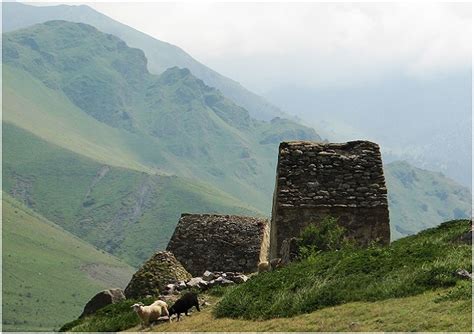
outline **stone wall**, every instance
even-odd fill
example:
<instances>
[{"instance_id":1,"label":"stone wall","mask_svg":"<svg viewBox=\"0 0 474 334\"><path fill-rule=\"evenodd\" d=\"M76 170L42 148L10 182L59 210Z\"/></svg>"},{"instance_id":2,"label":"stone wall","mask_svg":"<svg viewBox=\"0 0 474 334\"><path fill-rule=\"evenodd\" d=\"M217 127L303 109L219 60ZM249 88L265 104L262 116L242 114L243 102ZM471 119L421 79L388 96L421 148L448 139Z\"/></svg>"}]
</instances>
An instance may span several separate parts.
<instances>
[{"instance_id":1,"label":"stone wall","mask_svg":"<svg viewBox=\"0 0 474 334\"><path fill-rule=\"evenodd\" d=\"M247 273L256 271L261 255L262 244L264 244L264 237L268 228L268 220L259 218L230 215L196 214L182 214L172 237L167 247L183 265L193 276L201 276L206 270L213 271L230 271Z\"/></svg>"},{"instance_id":2,"label":"stone wall","mask_svg":"<svg viewBox=\"0 0 474 334\"><path fill-rule=\"evenodd\" d=\"M346 228L348 236L365 245L373 240L385 243L390 242L389 218L386 187L380 151L377 144L366 141L355 141L344 143L322 143L296 141L280 143L271 226L270 258L279 256L282 244L285 239L298 236L303 228L310 224L316 224L327 215L339 218L339 223Z\"/></svg>"}]
</instances>

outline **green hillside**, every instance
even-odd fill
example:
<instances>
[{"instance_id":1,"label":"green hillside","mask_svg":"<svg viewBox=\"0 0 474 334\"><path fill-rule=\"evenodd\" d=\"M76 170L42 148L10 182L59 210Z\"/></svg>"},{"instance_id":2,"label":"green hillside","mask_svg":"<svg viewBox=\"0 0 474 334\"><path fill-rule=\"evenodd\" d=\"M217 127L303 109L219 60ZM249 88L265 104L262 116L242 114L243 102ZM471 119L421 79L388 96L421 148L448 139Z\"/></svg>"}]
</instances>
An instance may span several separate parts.
<instances>
[{"instance_id":1,"label":"green hillside","mask_svg":"<svg viewBox=\"0 0 474 334\"><path fill-rule=\"evenodd\" d=\"M151 73L160 74L169 68L177 66L190 69L192 73L202 80L209 86L219 89L224 95L249 111L253 118L264 120L269 120L277 116L284 116L282 111L261 97L249 91L238 83L218 73L195 60L188 54L176 46L156 39L106 16L85 5L77 6L62 5L56 6L34 6L18 3L2 3L4 18L9 18L3 20L3 31L5 32L28 27L35 24L53 20L62 20L85 23L93 26L106 33L112 34L122 39L129 45L143 50L148 60L148 67Z\"/></svg>"},{"instance_id":2,"label":"green hillside","mask_svg":"<svg viewBox=\"0 0 474 334\"><path fill-rule=\"evenodd\" d=\"M2 251L2 272L3 280L2 301L3 331L51 331L58 328L65 321L76 317L81 313L86 302L96 293L104 288L117 287L125 287L134 271L130 266L86 243L30 210L3 192L2 213L3 222L2 227L3 238Z\"/></svg>"},{"instance_id":3,"label":"green hillside","mask_svg":"<svg viewBox=\"0 0 474 334\"><path fill-rule=\"evenodd\" d=\"M426 230L417 235L403 238L392 243L388 246L372 246L362 249L348 247L335 251L315 253L305 260L293 263L279 270L263 273L226 293L215 310L215 316L250 319L269 319L279 317L289 317L310 312L327 307L358 301L370 302L392 298L408 297L432 290L457 286L458 291L450 298L471 301L471 281L462 279L454 274L460 268L472 272L471 254L472 246L457 240L472 228L472 222L468 220L458 220L444 223L437 228Z\"/></svg>"},{"instance_id":4,"label":"green hillside","mask_svg":"<svg viewBox=\"0 0 474 334\"><path fill-rule=\"evenodd\" d=\"M257 210L224 193L199 182L172 176L156 175L103 164L44 141L28 132L8 123L3 124L3 184L4 190L40 214L90 243L115 255L133 265L139 265L157 249L164 249L182 212L214 212L234 214L258 214Z\"/></svg>"},{"instance_id":5,"label":"green hillside","mask_svg":"<svg viewBox=\"0 0 474 334\"><path fill-rule=\"evenodd\" d=\"M405 236L413 234L425 229L436 226L442 222L451 219L469 218L471 214L471 194L468 188L462 186L438 172L433 172L417 168L405 162L394 162L385 166L385 171L390 211L391 234L392 240Z\"/></svg>"},{"instance_id":6,"label":"green hillside","mask_svg":"<svg viewBox=\"0 0 474 334\"><path fill-rule=\"evenodd\" d=\"M4 61L6 69L6 112L13 114L5 117L20 127L26 128L39 136L63 146L70 145L77 151L78 142L90 141L87 133L94 132L94 146L103 152L111 145L120 155L111 161L123 166L128 158L135 167L201 179L240 199L245 199L262 211L270 212L269 194L273 191L274 168L276 161L277 140L300 139L321 140L313 130L287 120L268 123L252 119L247 111L226 98L217 90L207 86L187 69L171 68L159 76L150 74L146 69L147 60L142 51L130 48L121 40L111 35L105 35L89 25L60 21L53 21L3 35ZM54 129L54 125L67 126L77 138L65 143ZM29 114L40 108L48 120L47 129L35 126L31 119L40 117ZM94 147L86 147L89 155L94 154ZM92 117L78 116L78 110ZM34 108L22 107L17 107L29 103ZM87 129L102 129L105 134ZM281 121L289 130L282 131ZM55 108L47 108L51 104L56 104Z\"/></svg>"},{"instance_id":7,"label":"green hillside","mask_svg":"<svg viewBox=\"0 0 474 334\"><path fill-rule=\"evenodd\" d=\"M407 237L394 242L389 246L373 246L364 249L350 248L316 254L305 260L293 263L271 272L265 272L252 277L246 282L239 285L217 290L212 289L201 294L200 298L211 302L200 312L195 312L178 322L163 322L153 327L151 331L166 332L210 331L264 331L268 332L293 331L297 332L366 331L390 332L405 331L472 331L471 281L455 276L454 272L459 269L472 270L470 245L459 242L459 237L471 229L471 222L466 220L448 221L437 228L424 231L415 236ZM138 320L129 306L134 301L127 301L103 309L95 315L66 324L62 329L70 331L116 331L120 330L139 331Z\"/></svg>"}]
</instances>

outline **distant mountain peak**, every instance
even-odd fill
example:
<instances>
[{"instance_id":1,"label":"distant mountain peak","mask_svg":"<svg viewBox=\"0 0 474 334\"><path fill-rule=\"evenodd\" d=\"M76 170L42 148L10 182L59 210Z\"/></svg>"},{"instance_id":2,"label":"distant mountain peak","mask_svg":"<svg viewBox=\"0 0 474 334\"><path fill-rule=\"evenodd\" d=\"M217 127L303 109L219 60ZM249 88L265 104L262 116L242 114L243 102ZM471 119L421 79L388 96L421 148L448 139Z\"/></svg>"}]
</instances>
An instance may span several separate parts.
<instances>
[{"instance_id":1,"label":"distant mountain peak","mask_svg":"<svg viewBox=\"0 0 474 334\"><path fill-rule=\"evenodd\" d=\"M163 72L160 76L162 82L166 84L173 84L178 81L187 78L191 77L192 75L190 70L186 68L182 68L175 66L170 68L169 68Z\"/></svg>"},{"instance_id":2,"label":"distant mountain peak","mask_svg":"<svg viewBox=\"0 0 474 334\"><path fill-rule=\"evenodd\" d=\"M54 19L59 19L90 24L97 28L101 31L115 35L123 39L129 46L138 48L144 51L148 60L147 67L152 74L161 74L169 68L175 66L182 68L189 68L193 74L207 85L218 89L228 98L247 110L253 118L260 120L269 120L276 116L290 117L284 115L282 111L261 97L249 91L233 80L225 77L197 61L179 47L174 45L154 38L126 25L114 20L86 5L33 6L19 3L11 3L2 3L3 17L8 17L2 24L4 32L26 27Z\"/></svg>"}]
</instances>

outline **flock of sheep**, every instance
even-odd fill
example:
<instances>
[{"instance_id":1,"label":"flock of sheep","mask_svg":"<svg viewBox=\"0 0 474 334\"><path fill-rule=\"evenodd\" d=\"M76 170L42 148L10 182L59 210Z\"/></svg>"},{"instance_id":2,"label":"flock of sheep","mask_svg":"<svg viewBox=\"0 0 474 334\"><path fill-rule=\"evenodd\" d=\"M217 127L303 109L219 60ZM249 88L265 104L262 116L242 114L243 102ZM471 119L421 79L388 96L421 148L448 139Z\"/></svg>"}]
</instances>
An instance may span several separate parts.
<instances>
[{"instance_id":1,"label":"flock of sheep","mask_svg":"<svg viewBox=\"0 0 474 334\"><path fill-rule=\"evenodd\" d=\"M197 294L192 292L187 292L180 298L168 309L167 303L161 300L158 300L151 304L146 306L141 303L137 303L131 306L140 318L142 328L150 326L151 323L157 320L162 317L168 317L169 322L171 322L171 316L177 313L177 321L181 320L180 319L180 314L184 312L187 316L189 309L195 306L198 311L200 310Z\"/></svg>"}]
</instances>

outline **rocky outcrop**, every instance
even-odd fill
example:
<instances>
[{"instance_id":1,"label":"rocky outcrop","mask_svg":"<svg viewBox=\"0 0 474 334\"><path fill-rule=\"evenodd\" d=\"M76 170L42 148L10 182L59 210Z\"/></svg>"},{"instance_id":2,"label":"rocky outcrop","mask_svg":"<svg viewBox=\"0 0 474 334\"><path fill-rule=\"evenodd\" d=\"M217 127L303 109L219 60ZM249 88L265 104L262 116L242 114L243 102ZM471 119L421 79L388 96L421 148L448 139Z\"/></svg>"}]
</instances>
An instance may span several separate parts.
<instances>
[{"instance_id":1,"label":"rocky outcrop","mask_svg":"<svg viewBox=\"0 0 474 334\"><path fill-rule=\"evenodd\" d=\"M463 279L472 280L472 273L469 273L467 270L463 269L457 269L454 274L455 274L456 277Z\"/></svg>"},{"instance_id":2,"label":"rocky outcrop","mask_svg":"<svg viewBox=\"0 0 474 334\"><path fill-rule=\"evenodd\" d=\"M182 214L174 233L167 247L193 276L201 275L204 271L241 272L247 273L256 271L260 256L261 249L268 223L267 219L230 215L198 214Z\"/></svg>"},{"instance_id":3,"label":"rocky outcrop","mask_svg":"<svg viewBox=\"0 0 474 334\"><path fill-rule=\"evenodd\" d=\"M344 143L322 143L297 141L280 143L272 217L270 255L274 257L280 256L282 244L285 239L298 236L303 228L310 224L316 224L328 215L339 218L339 223L345 227L350 237L362 244L378 241L382 243L389 243L390 236L387 194L379 146L374 143L366 141L355 141Z\"/></svg>"},{"instance_id":4,"label":"rocky outcrop","mask_svg":"<svg viewBox=\"0 0 474 334\"><path fill-rule=\"evenodd\" d=\"M186 289L193 289L206 290L212 287L219 286L225 286L243 283L247 281L249 277L242 273L236 272L214 272L206 271L202 276L198 277L194 277L187 281L176 282L173 284L168 284L163 292L164 295L174 294Z\"/></svg>"},{"instance_id":5,"label":"rocky outcrop","mask_svg":"<svg viewBox=\"0 0 474 334\"><path fill-rule=\"evenodd\" d=\"M98 310L108 305L116 303L125 300L125 296L122 289L109 289L100 292L95 295L85 306L83 311L79 318L90 315L94 313Z\"/></svg>"},{"instance_id":6,"label":"rocky outcrop","mask_svg":"<svg viewBox=\"0 0 474 334\"><path fill-rule=\"evenodd\" d=\"M170 251L161 251L156 253L147 261L143 265L133 276L130 282L125 289L125 296L128 298L136 298L150 296L159 296L160 291L164 291L167 285L179 281L187 281L192 277Z\"/></svg>"},{"instance_id":7,"label":"rocky outcrop","mask_svg":"<svg viewBox=\"0 0 474 334\"><path fill-rule=\"evenodd\" d=\"M83 206L87 206L87 201L89 200L89 196L94 188L100 181L102 179L110 172L110 167L106 165L104 165L98 170L96 175L89 186L85 196L84 195L84 199Z\"/></svg>"}]
</instances>

